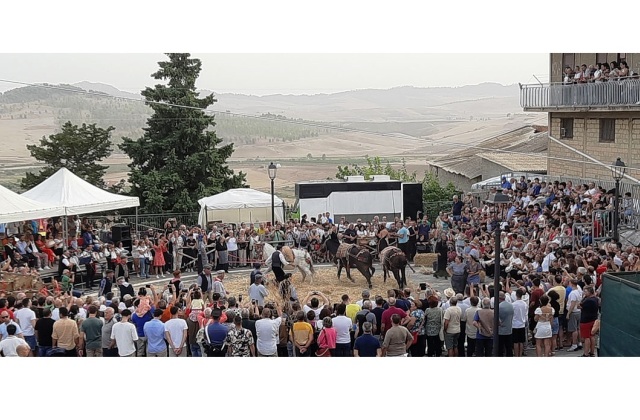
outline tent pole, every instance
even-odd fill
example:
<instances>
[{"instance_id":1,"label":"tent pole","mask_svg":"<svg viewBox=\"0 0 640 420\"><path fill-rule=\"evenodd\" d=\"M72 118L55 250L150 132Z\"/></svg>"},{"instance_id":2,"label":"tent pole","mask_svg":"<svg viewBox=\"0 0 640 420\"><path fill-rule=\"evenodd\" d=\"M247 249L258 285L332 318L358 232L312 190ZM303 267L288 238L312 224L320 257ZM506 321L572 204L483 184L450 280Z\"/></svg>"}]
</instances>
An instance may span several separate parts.
<instances>
[{"instance_id":1,"label":"tent pole","mask_svg":"<svg viewBox=\"0 0 640 420\"><path fill-rule=\"evenodd\" d=\"M135 237L138 238L139 221L138 214L138 207L136 207L135 210Z\"/></svg>"},{"instance_id":2,"label":"tent pole","mask_svg":"<svg viewBox=\"0 0 640 420\"><path fill-rule=\"evenodd\" d=\"M63 250L67 250L68 248L68 217L66 213L65 213L63 221L63 244L64 242Z\"/></svg>"}]
</instances>

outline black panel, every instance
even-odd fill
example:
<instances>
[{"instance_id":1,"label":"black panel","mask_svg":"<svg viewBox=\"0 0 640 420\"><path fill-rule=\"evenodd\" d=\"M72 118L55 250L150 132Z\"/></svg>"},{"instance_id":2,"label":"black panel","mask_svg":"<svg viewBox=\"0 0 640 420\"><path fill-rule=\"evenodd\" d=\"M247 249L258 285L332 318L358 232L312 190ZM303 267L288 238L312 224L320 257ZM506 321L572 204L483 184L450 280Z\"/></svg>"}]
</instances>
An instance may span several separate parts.
<instances>
[{"instance_id":1,"label":"black panel","mask_svg":"<svg viewBox=\"0 0 640 420\"><path fill-rule=\"evenodd\" d=\"M295 188L296 192L296 198L300 199L321 198L325 198L334 192L349 192L372 191L396 191L401 189L401 181L383 181L381 182L350 182L320 183L296 184Z\"/></svg>"},{"instance_id":2,"label":"black panel","mask_svg":"<svg viewBox=\"0 0 640 420\"><path fill-rule=\"evenodd\" d=\"M424 210L423 205L423 195L422 184L416 183L405 183L403 186L403 219L410 218L413 220L416 220L417 212L423 213Z\"/></svg>"},{"instance_id":3,"label":"black panel","mask_svg":"<svg viewBox=\"0 0 640 420\"><path fill-rule=\"evenodd\" d=\"M130 226L122 224L112 225L112 240L115 244L120 241L129 240L131 239Z\"/></svg>"},{"instance_id":4,"label":"black panel","mask_svg":"<svg viewBox=\"0 0 640 420\"><path fill-rule=\"evenodd\" d=\"M131 255L132 249L132 240L130 239L124 239L120 241L123 243L123 248L129 251L129 255Z\"/></svg>"}]
</instances>

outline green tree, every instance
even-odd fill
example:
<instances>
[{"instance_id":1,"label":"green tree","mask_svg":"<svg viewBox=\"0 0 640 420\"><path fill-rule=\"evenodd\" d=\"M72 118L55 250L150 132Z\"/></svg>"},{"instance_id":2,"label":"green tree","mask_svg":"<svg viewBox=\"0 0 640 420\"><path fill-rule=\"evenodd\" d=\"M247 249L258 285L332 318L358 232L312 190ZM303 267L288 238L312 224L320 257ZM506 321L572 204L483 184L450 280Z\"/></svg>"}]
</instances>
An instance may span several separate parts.
<instances>
[{"instance_id":1,"label":"green tree","mask_svg":"<svg viewBox=\"0 0 640 420\"><path fill-rule=\"evenodd\" d=\"M368 180L374 175L387 175L392 179L404 182L418 182L416 172L409 173L406 167L406 163L403 158L400 169L394 169L389 162L383 163L381 157L372 157L366 156L366 166L360 166L355 164L344 166L338 166L338 171L335 177L339 179L344 179L348 176L359 175ZM459 192L451 182L445 186L440 185L439 181L435 175L426 172L421 182L423 187L423 202L450 201L453 195Z\"/></svg>"},{"instance_id":2,"label":"green tree","mask_svg":"<svg viewBox=\"0 0 640 420\"><path fill-rule=\"evenodd\" d=\"M115 128L111 126L105 129L98 127L94 124L89 125L83 124L79 127L69 121L64 124L61 132L41 139L39 145L26 145L29 152L36 160L45 164L45 168L37 174L27 172L21 182L21 187L28 190L37 185L64 167L86 181L101 188L105 188L103 178L108 166L97 163L110 156L112 149L112 144L110 139L111 133Z\"/></svg>"},{"instance_id":3,"label":"green tree","mask_svg":"<svg viewBox=\"0 0 640 420\"><path fill-rule=\"evenodd\" d=\"M365 156L367 162L366 166L360 166L355 164L344 166L338 166L338 171L335 178L344 179L348 176L358 175L363 176L368 180L374 175L387 175L392 179L404 182L417 182L417 177L416 172L408 173L405 160L403 159L400 169L394 169L388 161L384 165L380 157L373 157Z\"/></svg>"},{"instance_id":4,"label":"green tree","mask_svg":"<svg viewBox=\"0 0 640 420\"><path fill-rule=\"evenodd\" d=\"M246 181L244 173L235 174L225 163L234 151L233 143L218 147L222 141L210 127L215 126L214 116L205 114L204 109L216 102L212 94L199 99L195 84L201 70L201 61L185 53L177 54L167 54L169 61L159 62L159 70L151 76L166 83L141 91L153 111L144 130L144 135L136 140L125 138L119 148L131 158L129 181L132 194L140 197L142 213L155 213L164 211L189 212L198 210L197 199L225 191L232 188L243 187ZM177 105L169 106L162 103Z\"/></svg>"}]
</instances>

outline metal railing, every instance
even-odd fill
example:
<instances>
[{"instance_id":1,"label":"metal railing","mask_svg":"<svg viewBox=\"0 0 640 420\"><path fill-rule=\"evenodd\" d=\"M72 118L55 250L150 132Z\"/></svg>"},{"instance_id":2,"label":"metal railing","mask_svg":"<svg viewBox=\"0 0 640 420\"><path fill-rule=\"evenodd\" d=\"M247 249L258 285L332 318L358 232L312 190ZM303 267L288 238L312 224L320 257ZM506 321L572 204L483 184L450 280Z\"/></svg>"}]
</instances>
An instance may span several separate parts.
<instances>
[{"instance_id":1,"label":"metal railing","mask_svg":"<svg viewBox=\"0 0 640 420\"><path fill-rule=\"evenodd\" d=\"M132 233L137 234L136 227L140 232L145 232L149 230L164 230L165 223L170 219L175 219L176 226L185 225L189 227L198 223L198 212L192 213L175 213L153 214L138 214L138 226L136 226L136 215L122 215L118 214L104 215L93 215L86 218L95 228L106 230L110 230L111 226L115 224L124 224L129 225Z\"/></svg>"},{"instance_id":2,"label":"metal railing","mask_svg":"<svg viewBox=\"0 0 640 420\"><path fill-rule=\"evenodd\" d=\"M636 76L626 78L599 83L592 83L570 84L559 83L520 85L520 105L524 108L583 108L621 106L625 107L640 106L640 80Z\"/></svg>"}]
</instances>

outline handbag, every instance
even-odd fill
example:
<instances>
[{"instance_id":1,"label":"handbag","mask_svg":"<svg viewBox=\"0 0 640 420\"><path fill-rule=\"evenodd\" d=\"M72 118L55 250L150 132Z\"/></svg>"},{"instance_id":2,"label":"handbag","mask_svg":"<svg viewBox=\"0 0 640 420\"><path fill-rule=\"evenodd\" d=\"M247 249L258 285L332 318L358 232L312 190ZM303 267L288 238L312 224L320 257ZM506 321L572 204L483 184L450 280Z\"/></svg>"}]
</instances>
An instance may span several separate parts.
<instances>
[{"instance_id":1,"label":"handbag","mask_svg":"<svg viewBox=\"0 0 640 420\"><path fill-rule=\"evenodd\" d=\"M330 349L328 347L326 348L319 348L317 351L316 349L315 355L318 357L331 357ZM324 330L322 330L318 338L318 342L319 342L321 337L325 337L321 334L325 333Z\"/></svg>"},{"instance_id":2,"label":"handbag","mask_svg":"<svg viewBox=\"0 0 640 420\"><path fill-rule=\"evenodd\" d=\"M418 333L417 331L415 332L411 332L413 339L411 344L413 345L417 344L418 340Z\"/></svg>"}]
</instances>

